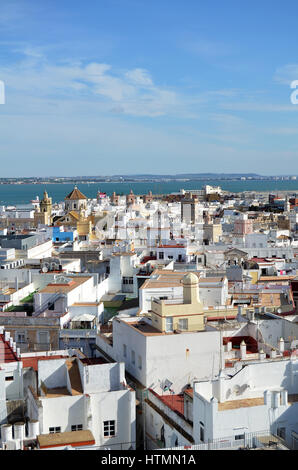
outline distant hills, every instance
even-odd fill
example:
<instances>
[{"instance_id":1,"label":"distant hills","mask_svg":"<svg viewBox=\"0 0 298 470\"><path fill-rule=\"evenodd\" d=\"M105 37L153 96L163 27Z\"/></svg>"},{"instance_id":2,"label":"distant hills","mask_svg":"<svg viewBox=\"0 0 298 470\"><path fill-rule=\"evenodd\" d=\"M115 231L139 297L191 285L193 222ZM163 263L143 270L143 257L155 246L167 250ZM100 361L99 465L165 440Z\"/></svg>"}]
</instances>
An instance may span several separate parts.
<instances>
[{"instance_id":1,"label":"distant hills","mask_svg":"<svg viewBox=\"0 0 298 470\"><path fill-rule=\"evenodd\" d=\"M290 179L297 180L298 176L292 175L266 176L255 173L213 173L189 173L167 174L150 174L146 173L138 174L114 175L80 176L65 176L25 177L14 177L0 178L0 184L31 184L38 184L47 182L50 183L77 183L82 182L87 183L92 182L96 183L101 182L150 182L183 180L212 181L237 180L244 180L248 179L253 180L275 180Z\"/></svg>"},{"instance_id":2,"label":"distant hills","mask_svg":"<svg viewBox=\"0 0 298 470\"><path fill-rule=\"evenodd\" d=\"M180 174L169 175L151 174L139 174L125 175L126 178L130 177L137 178L167 178L171 179L184 178L201 178L216 179L229 178L252 177L262 177L262 175L251 173L197 173L184 173ZM125 177L122 175L112 175L115 177Z\"/></svg>"}]
</instances>

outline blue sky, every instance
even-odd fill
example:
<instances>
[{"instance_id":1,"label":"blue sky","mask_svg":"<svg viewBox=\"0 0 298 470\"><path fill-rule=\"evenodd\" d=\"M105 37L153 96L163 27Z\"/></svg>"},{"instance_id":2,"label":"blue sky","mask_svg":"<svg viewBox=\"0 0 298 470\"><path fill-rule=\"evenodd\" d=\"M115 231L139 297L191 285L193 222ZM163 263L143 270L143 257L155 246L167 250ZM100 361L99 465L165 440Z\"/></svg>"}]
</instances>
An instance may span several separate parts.
<instances>
[{"instance_id":1,"label":"blue sky","mask_svg":"<svg viewBox=\"0 0 298 470\"><path fill-rule=\"evenodd\" d=\"M5 84L5 104L0 104L0 150L1 176L102 175L137 173L232 172L254 172L264 174L298 174L298 106L291 103L291 82L298 79L298 4L296 0L251 1L246 3L232 0L207 2L200 0L45 0L0 0L0 78Z\"/></svg>"}]
</instances>

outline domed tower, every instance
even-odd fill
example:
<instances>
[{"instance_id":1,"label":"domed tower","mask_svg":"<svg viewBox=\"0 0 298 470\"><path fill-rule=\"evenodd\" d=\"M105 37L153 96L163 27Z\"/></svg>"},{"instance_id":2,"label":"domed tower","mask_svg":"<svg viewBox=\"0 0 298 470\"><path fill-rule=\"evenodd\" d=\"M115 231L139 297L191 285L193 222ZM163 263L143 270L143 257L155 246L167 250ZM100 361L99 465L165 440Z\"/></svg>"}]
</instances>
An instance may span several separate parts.
<instances>
[{"instance_id":1,"label":"domed tower","mask_svg":"<svg viewBox=\"0 0 298 470\"><path fill-rule=\"evenodd\" d=\"M78 213L83 209L84 211L87 207L87 197L75 186L71 193L66 196L64 200L65 202L65 212L74 211Z\"/></svg>"},{"instance_id":2,"label":"domed tower","mask_svg":"<svg viewBox=\"0 0 298 470\"><path fill-rule=\"evenodd\" d=\"M184 276L182 280L183 288L183 303L186 304L195 304L199 303L198 286L199 282L198 281L198 277L193 273L189 273Z\"/></svg>"}]
</instances>

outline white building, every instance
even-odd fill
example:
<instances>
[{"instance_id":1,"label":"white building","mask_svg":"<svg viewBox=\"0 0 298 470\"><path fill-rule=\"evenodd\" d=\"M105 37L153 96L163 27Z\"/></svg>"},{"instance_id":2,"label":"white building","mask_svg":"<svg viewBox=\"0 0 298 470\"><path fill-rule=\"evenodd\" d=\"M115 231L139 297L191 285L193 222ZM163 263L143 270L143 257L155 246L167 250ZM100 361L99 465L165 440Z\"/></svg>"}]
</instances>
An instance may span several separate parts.
<instances>
[{"instance_id":1,"label":"white building","mask_svg":"<svg viewBox=\"0 0 298 470\"><path fill-rule=\"evenodd\" d=\"M138 317L125 318L115 317L113 323L112 345L109 338L102 334L98 335L96 343L101 353L119 362L125 362L126 371L145 387L154 389L159 394L163 391L167 381L171 381L171 389L178 394L185 385L200 377L206 379L219 373L220 361L220 333L207 325L205 330L200 332L172 333L164 334L155 329L149 320Z\"/></svg>"},{"instance_id":2,"label":"white building","mask_svg":"<svg viewBox=\"0 0 298 470\"><path fill-rule=\"evenodd\" d=\"M235 441L245 441L245 436L254 433L268 431L284 439L289 447L297 446L296 438L298 430L298 373L298 363L296 356L291 358L266 360L244 365L233 377L222 372L219 378L214 381L194 383L193 419L194 427L194 439L196 443L206 443L210 440L234 436Z\"/></svg>"},{"instance_id":3,"label":"white building","mask_svg":"<svg viewBox=\"0 0 298 470\"><path fill-rule=\"evenodd\" d=\"M136 440L135 431L135 392L125 384L124 364L115 363L111 364L100 363L92 364L91 360L84 360L77 357L38 361L38 388L37 395L30 387L27 402L27 412L30 420L39 421L39 435L55 433L62 433L86 430L91 431L95 441L95 445L99 447L123 450L134 449Z\"/></svg>"}]
</instances>

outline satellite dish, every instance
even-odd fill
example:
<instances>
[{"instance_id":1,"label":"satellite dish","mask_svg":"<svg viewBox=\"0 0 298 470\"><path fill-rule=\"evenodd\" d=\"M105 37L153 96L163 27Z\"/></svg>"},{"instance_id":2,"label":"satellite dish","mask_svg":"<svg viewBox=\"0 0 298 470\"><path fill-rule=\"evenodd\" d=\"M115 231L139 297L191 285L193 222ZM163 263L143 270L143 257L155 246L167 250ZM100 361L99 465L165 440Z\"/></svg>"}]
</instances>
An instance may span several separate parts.
<instances>
[{"instance_id":1,"label":"satellite dish","mask_svg":"<svg viewBox=\"0 0 298 470\"><path fill-rule=\"evenodd\" d=\"M48 267L47 266L43 266L42 271L44 273L48 272Z\"/></svg>"}]
</instances>

